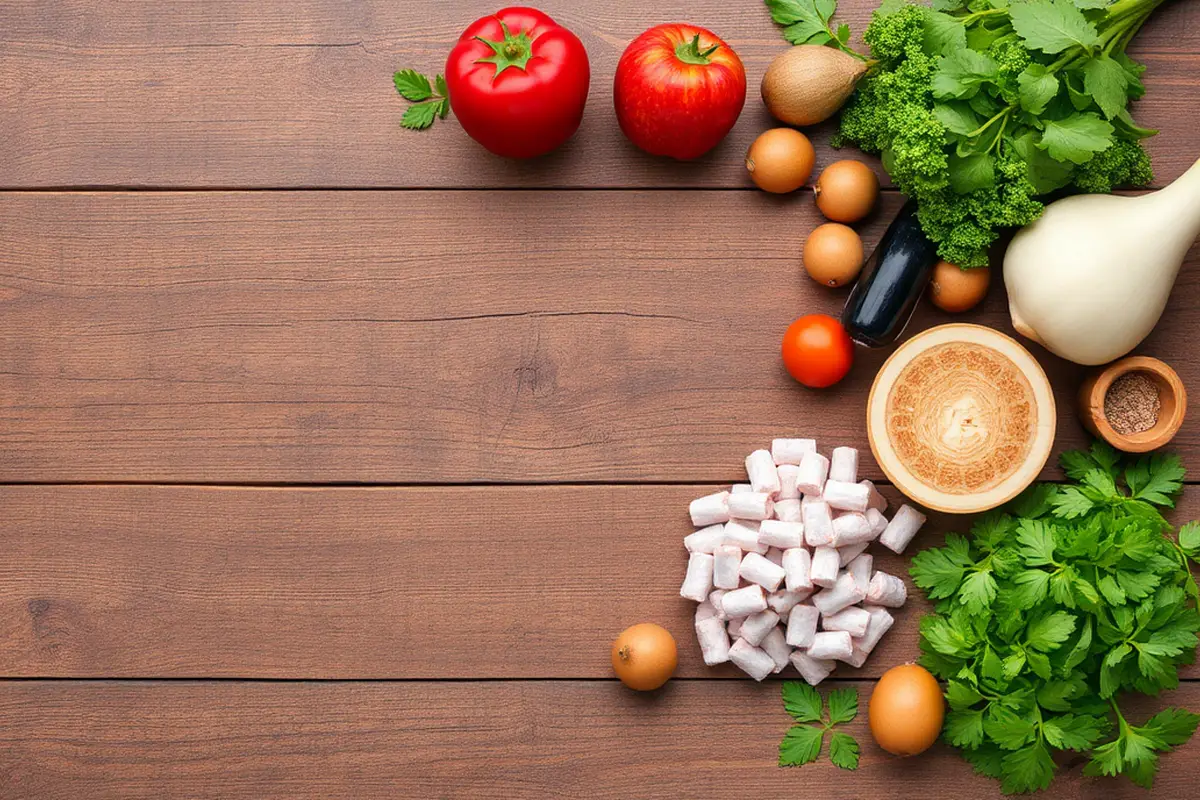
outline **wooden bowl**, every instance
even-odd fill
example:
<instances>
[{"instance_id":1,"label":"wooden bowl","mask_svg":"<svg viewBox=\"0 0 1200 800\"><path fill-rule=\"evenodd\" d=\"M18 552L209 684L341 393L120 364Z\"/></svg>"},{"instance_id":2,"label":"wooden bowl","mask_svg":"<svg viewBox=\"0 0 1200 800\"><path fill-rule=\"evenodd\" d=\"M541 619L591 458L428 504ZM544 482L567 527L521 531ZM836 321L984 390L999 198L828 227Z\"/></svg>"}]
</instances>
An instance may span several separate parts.
<instances>
[{"instance_id":1,"label":"wooden bowl","mask_svg":"<svg viewBox=\"0 0 1200 800\"><path fill-rule=\"evenodd\" d=\"M1179 431L1186 415L1187 397L1184 385L1175 371L1161 360L1137 355L1117 361L1092 374L1084 381L1079 394L1079 412L1084 426L1092 433L1119 450L1132 453L1143 453L1165 446ZM1161 406L1157 423L1147 431L1130 435L1119 434L1107 420L1104 409L1106 393L1119 377L1135 372L1142 373L1158 387Z\"/></svg>"}]
</instances>

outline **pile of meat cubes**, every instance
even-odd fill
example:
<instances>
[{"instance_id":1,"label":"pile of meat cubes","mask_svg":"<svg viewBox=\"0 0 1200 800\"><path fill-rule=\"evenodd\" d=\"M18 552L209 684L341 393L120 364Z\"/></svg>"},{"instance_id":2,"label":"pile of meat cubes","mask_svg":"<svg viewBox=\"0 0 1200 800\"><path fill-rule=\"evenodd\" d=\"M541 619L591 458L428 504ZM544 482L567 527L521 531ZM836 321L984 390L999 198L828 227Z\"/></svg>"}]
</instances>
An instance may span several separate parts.
<instances>
[{"instance_id":1,"label":"pile of meat cubes","mask_svg":"<svg viewBox=\"0 0 1200 800\"><path fill-rule=\"evenodd\" d=\"M695 618L695 629L706 665L730 661L757 681L785 669L790 662L812 686L827 678L838 660L859 668L895 621L887 609L902 607L907 597L902 579L873 569L873 557L865 551L876 540L895 553L902 553L926 519L910 505L903 505L889 521L884 514L888 504L869 480L858 481L858 451L839 446L826 458L811 439L775 439L770 450L758 450L745 459L749 483L692 501L689 509L693 524L700 529L683 539L690 556L681 596L699 603Z\"/></svg>"}]
</instances>

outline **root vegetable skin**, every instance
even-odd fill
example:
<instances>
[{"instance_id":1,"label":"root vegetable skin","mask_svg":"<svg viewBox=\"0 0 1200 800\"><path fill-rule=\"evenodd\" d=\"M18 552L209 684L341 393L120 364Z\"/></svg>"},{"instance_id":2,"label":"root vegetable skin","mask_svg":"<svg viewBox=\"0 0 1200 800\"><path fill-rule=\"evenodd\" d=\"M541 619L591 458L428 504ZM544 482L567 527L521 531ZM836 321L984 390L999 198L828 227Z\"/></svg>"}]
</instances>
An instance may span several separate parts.
<instances>
[{"instance_id":1,"label":"root vegetable skin","mask_svg":"<svg viewBox=\"0 0 1200 800\"><path fill-rule=\"evenodd\" d=\"M1017 331L1062 357L1083 365L1098 365L1118 359L1137 346L1159 321L1185 256L1200 232L1200 160L1185 173L1165 189L1136 197L1097 194L1072 196L1049 204L1039 219L1016 235L1006 251L1003 272L1008 291L1012 321Z\"/></svg>"}]
</instances>

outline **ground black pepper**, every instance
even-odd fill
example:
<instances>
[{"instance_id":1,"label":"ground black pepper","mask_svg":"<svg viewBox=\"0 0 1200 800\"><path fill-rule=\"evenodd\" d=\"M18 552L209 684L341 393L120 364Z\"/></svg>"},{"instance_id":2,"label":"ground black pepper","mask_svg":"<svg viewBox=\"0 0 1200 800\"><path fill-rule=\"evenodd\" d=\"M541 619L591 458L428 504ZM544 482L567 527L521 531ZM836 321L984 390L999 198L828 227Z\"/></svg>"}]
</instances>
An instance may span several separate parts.
<instances>
[{"instance_id":1,"label":"ground black pepper","mask_svg":"<svg viewBox=\"0 0 1200 800\"><path fill-rule=\"evenodd\" d=\"M1161 409L1161 401L1158 389L1154 382L1141 373L1133 372L1122 376L1112 383L1105 396L1104 413L1109 423L1117 433L1126 436L1144 432L1153 428L1158 420Z\"/></svg>"}]
</instances>

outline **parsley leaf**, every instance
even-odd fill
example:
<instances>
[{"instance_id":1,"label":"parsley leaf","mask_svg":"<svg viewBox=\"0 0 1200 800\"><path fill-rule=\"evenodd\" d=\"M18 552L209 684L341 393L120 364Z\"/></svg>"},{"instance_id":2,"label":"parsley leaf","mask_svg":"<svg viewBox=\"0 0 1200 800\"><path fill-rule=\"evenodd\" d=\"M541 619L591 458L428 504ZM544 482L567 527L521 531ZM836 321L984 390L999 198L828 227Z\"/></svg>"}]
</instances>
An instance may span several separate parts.
<instances>
[{"instance_id":1,"label":"parsley leaf","mask_svg":"<svg viewBox=\"0 0 1200 800\"><path fill-rule=\"evenodd\" d=\"M819 756L824 734L824 729L811 725L796 725L787 731L779 747L779 766L800 766L815 761Z\"/></svg>"},{"instance_id":2,"label":"parsley leaf","mask_svg":"<svg viewBox=\"0 0 1200 800\"><path fill-rule=\"evenodd\" d=\"M971 539L950 535L944 547L922 551L911 564L914 581L940 603L920 623L922 662L946 682L947 712L944 735L981 773L999 779L1005 792L1033 791L1048 786L1056 770L1050 751L1066 750L1090 754L1085 775L1123 775L1142 787L1152 785L1161 754L1191 738L1200 722L1200 716L1176 708L1160 712L1140 727L1127 722L1116 699L1130 692L1153 694L1179 685L1179 668L1194 661L1200 628L1200 591L1188 569L1188 558L1200 554L1200 522L1183 526L1176 542L1158 508L1169 507L1183 488L1184 470L1178 458L1160 454L1131 461L1099 443L1087 452L1065 454L1061 462L1071 482L1059 488L1027 491L1003 513L992 513L978 520Z\"/></svg>"},{"instance_id":3,"label":"parsley leaf","mask_svg":"<svg viewBox=\"0 0 1200 800\"><path fill-rule=\"evenodd\" d=\"M831 723L835 724L851 722L856 716L858 711L858 700L857 693L852 689L839 689L831 692L828 698L829 718Z\"/></svg>"},{"instance_id":4,"label":"parsley leaf","mask_svg":"<svg viewBox=\"0 0 1200 800\"><path fill-rule=\"evenodd\" d=\"M446 81L442 75L437 75L433 83L427 77L412 69L405 69L394 74L394 83L398 93L405 99L413 103L405 112L401 121L402 127L414 130L422 130L430 127L436 119L445 119L450 109Z\"/></svg>"},{"instance_id":5,"label":"parsley leaf","mask_svg":"<svg viewBox=\"0 0 1200 800\"><path fill-rule=\"evenodd\" d=\"M836 31L831 27L832 18L836 10L836 0L764 0L775 23L782 26L784 38L794 45L809 44L833 46L857 57L856 53L847 46L850 36L850 29L846 24L839 25Z\"/></svg>"},{"instance_id":6,"label":"parsley leaf","mask_svg":"<svg viewBox=\"0 0 1200 800\"><path fill-rule=\"evenodd\" d=\"M1061 3L1053 3L1048 0L1029 0L1029 2L1015 3L1008 9L1013 28L1029 47L1053 55L1077 45L1086 49L1096 47L1100 42L1095 26L1090 23L1078 9Z\"/></svg>"},{"instance_id":7,"label":"parsley leaf","mask_svg":"<svg viewBox=\"0 0 1200 800\"><path fill-rule=\"evenodd\" d=\"M1017 78L1019 90L1019 99L1021 107L1028 112L1039 116L1044 112L1047 104L1057 95L1060 87L1058 79L1052 74L1048 74L1044 66L1040 64L1034 63L1027 67Z\"/></svg>"},{"instance_id":8,"label":"parsley leaf","mask_svg":"<svg viewBox=\"0 0 1200 800\"><path fill-rule=\"evenodd\" d=\"M830 760L834 765L847 770L856 770L859 762L859 745L850 735L840 732L832 732L830 742Z\"/></svg>"},{"instance_id":9,"label":"parsley leaf","mask_svg":"<svg viewBox=\"0 0 1200 800\"><path fill-rule=\"evenodd\" d=\"M835 766L850 770L857 769L860 750L857 743L849 734L834 731L835 725L852 721L857 716L858 706L857 692L852 689L839 689L831 692L828 699L828 715L823 719L823 704L819 691L806 683L790 681L783 683L781 689L785 710L799 723L812 723L794 725L785 735L779 746L779 766L799 766L815 761L819 756L825 733L830 732L830 759Z\"/></svg>"},{"instance_id":10,"label":"parsley leaf","mask_svg":"<svg viewBox=\"0 0 1200 800\"><path fill-rule=\"evenodd\" d=\"M798 722L816 722L821 720L822 712L822 701L819 693L815 688L806 683L789 681L783 683L781 691L785 710Z\"/></svg>"},{"instance_id":11,"label":"parsley leaf","mask_svg":"<svg viewBox=\"0 0 1200 800\"><path fill-rule=\"evenodd\" d=\"M995 79L998 73L998 64L987 55L971 49L964 48L938 59L937 67L932 80L932 89L934 97L942 99L951 98L963 99L974 96L984 82Z\"/></svg>"},{"instance_id":12,"label":"parsley leaf","mask_svg":"<svg viewBox=\"0 0 1200 800\"><path fill-rule=\"evenodd\" d=\"M1105 55L1101 55L1088 60L1083 68L1085 91L1092 96L1106 118L1111 119L1124 110L1128 102L1128 86L1125 69L1113 59Z\"/></svg>"}]
</instances>

